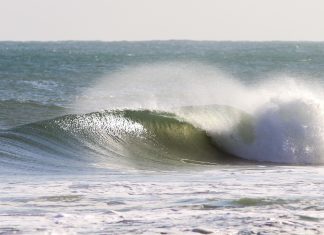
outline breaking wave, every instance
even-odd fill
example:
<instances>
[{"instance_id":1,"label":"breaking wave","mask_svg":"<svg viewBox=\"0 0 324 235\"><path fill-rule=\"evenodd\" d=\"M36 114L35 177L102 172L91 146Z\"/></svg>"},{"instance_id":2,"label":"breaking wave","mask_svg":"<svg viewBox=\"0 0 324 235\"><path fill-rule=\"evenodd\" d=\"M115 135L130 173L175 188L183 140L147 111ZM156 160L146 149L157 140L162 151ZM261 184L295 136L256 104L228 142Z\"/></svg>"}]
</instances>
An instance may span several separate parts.
<instances>
[{"instance_id":1,"label":"breaking wave","mask_svg":"<svg viewBox=\"0 0 324 235\"><path fill-rule=\"evenodd\" d=\"M146 169L162 168L171 169L180 166L234 164L262 162L286 164L324 164L324 135L323 122L324 118L323 93L318 87L296 79L289 78L273 79L267 83L245 85L206 66L190 66L181 64L176 66L164 65L145 66L110 76L84 93L74 105L74 114L59 117L16 127L0 132L1 146L0 150L2 165L19 169L26 168L44 171L59 171L66 169L103 168L116 169L123 167Z\"/></svg>"}]
</instances>

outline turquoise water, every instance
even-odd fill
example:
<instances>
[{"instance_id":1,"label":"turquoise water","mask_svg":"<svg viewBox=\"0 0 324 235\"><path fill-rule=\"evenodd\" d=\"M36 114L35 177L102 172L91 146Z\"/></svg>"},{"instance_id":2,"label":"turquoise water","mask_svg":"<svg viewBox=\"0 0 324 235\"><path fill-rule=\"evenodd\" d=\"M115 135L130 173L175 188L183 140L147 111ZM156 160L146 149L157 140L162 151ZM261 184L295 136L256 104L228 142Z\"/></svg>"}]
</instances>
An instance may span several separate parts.
<instances>
[{"instance_id":1,"label":"turquoise water","mask_svg":"<svg viewBox=\"0 0 324 235\"><path fill-rule=\"evenodd\" d=\"M228 234L278 233L295 234L321 234L324 221L323 213L324 113L324 43L295 42L211 42L177 41L143 42L0 42L0 189L0 233L96 233L121 234L199 233L208 232Z\"/></svg>"}]
</instances>

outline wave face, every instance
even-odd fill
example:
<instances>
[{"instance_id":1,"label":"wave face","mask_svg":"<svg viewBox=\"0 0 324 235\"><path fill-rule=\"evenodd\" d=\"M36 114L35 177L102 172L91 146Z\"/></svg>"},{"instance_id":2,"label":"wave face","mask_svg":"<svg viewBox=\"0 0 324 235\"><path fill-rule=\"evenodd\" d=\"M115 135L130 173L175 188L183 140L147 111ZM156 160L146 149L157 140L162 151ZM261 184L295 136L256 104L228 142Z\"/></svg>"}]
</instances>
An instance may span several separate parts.
<instances>
[{"instance_id":1,"label":"wave face","mask_svg":"<svg viewBox=\"0 0 324 235\"><path fill-rule=\"evenodd\" d=\"M26 167L45 170L61 170L65 168L80 170L84 166L100 168L109 168L132 167L148 169L174 167L191 164L219 164L240 162L236 158L220 151L205 131L196 127L173 114L161 112L123 110L125 111L109 111L97 112L81 115L69 115L46 121L43 121L21 126L2 132L0 136L2 143L6 143L1 149L1 154L7 157L1 159L8 164L21 164L21 167Z\"/></svg>"}]
</instances>

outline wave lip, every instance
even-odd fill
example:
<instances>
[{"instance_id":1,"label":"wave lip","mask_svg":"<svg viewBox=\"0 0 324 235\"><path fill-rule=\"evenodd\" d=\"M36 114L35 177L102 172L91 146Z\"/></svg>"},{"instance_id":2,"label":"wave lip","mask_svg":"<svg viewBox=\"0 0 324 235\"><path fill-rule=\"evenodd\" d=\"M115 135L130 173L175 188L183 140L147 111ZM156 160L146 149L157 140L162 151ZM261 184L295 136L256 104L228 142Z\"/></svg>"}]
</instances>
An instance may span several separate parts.
<instances>
[{"instance_id":1,"label":"wave lip","mask_svg":"<svg viewBox=\"0 0 324 235\"><path fill-rule=\"evenodd\" d=\"M231 117L232 122L225 131L220 131L212 134L214 141L223 149L227 152L239 157L250 160L265 162L296 164L324 164L324 131L323 127L324 115L324 110L321 104L305 99L294 99L289 101L273 100L258 109L252 116L245 113L239 113Z\"/></svg>"}]
</instances>

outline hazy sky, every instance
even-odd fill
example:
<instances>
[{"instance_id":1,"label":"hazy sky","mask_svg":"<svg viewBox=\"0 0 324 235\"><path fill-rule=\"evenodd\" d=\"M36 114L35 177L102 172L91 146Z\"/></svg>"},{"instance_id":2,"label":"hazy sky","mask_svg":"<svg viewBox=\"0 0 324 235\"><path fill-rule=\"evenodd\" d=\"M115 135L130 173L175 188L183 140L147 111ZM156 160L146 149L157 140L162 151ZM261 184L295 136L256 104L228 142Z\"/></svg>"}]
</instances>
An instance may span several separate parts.
<instances>
[{"instance_id":1,"label":"hazy sky","mask_svg":"<svg viewBox=\"0 0 324 235\"><path fill-rule=\"evenodd\" d=\"M324 0L0 0L0 40L105 40L109 41L118 40L184 39L205 40L311 40L324 41Z\"/></svg>"}]
</instances>

